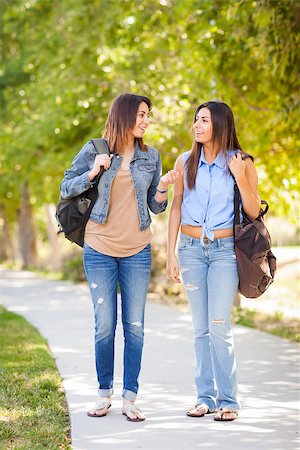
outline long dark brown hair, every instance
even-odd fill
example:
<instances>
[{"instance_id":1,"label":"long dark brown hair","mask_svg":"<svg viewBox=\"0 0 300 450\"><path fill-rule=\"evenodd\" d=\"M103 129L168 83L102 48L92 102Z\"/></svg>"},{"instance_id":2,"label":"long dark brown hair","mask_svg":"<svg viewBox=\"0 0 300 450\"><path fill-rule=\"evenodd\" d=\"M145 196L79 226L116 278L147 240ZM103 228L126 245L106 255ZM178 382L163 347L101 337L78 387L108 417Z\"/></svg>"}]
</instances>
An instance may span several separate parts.
<instances>
[{"instance_id":1,"label":"long dark brown hair","mask_svg":"<svg viewBox=\"0 0 300 450\"><path fill-rule=\"evenodd\" d=\"M196 110L193 123L195 123L197 115L202 108L208 108L211 114L212 128L212 142L214 147L219 148L226 156L226 150L242 150L238 140L235 127L234 118L232 111L226 103L218 101L208 101L208 102L201 104ZM194 141L190 155L185 165L187 184L189 189L193 189L195 186L196 175L200 157L202 144Z\"/></svg>"},{"instance_id":2,"label":"long dark brown hair","mask_svg":"<svg viewBox=\"0 0 300 450\"><path fill-rule=\"evenodd\" d=\"M152 106L150 99L147 97L128 93L124 93L115 98L112 104L106 121L104 133L102 137L107 140L112 153L118 153L122 151L122 147L126 143L129 131L132 130L136 123L138 108L141 103L145 102L150 110ZM147 147L143 142L143 138L138 138L140 149L146 151Z\"/></svg>"}]
</instances>

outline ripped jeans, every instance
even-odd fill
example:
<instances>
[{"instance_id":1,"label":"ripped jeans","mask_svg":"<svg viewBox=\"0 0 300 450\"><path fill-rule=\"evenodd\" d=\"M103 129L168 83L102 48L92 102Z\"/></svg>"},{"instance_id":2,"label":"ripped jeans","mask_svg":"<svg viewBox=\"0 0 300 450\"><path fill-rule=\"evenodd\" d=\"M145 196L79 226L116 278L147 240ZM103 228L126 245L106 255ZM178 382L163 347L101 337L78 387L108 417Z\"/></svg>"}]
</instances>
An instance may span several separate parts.
<instances>
[{"instance_id":1,"label":"ripped jeans","mask_svg":"<svg viewBox=\"0 0 300 450\"><path fill-rule=\"evenodd\" d=\"M185 290L191 307L194 335L194 341L196 360L196 374L195 378L197 393L197 399L196 404L205 403L211 412L216 408L226 408L238 410L240 406L237 397L236 364L234 353L234 346L230 320L232 306L238 284L238 276L233 237L217 239L202 246L200 240L181 233L178 249L180 271L182 276Z\"/></svg>"},{"instance_id":2,"label":"ripped jeans","mask_svg":"<svg viewBox=\"0 0 300 450\"><path fill-rule=\"evenodd\" d=\"M95 325L95 355L97 376L99 384L99 396L104 397L111 396L113 392L114 358L114 349L115 333L117 322L117 287L119 282L120 287L122 308L122 319L124 338L124 352L123 359L124 363L123 374L123 398L134 401L138 391L138 377L140 372L144 335L144 314L151 269L151 249L150 244L137 254L127 257L113 257L99 253L84 243L84 266L94 307Z\"/></svg>"}]
</instances>

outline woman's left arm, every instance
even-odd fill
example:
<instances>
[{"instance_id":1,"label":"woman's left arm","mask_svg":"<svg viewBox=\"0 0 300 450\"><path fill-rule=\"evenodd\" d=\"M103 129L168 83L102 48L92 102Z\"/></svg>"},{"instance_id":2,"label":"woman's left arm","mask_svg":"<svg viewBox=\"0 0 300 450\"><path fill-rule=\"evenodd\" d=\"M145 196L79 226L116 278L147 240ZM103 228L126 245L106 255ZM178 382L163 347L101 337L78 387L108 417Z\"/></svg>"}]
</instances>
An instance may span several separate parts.
<instances>
[{"instance_id":1,"label":"woman's left arm","mask_svg":"<svg viewBox=\"0 0 300 450\"><path fill-rule=\"evenodd\" d=\"M173 184L179 175L173 170L168 171L165 175L162 176L162 167L161 162L160 155L158 155L157 167L150 187L148 191L147 201L149 206L150 210L155 214L165 211L168 203L168 188L169 184Z\"/></svg>"},{"instance_id":2,"label":"woman's left arm","mask_svg":"<svg viewBox=\"0 0 300 450\"><path fill-rule=\"evenodd\" d=\"M251 219L255 219L259 215L261 208L261 202L258 190L258 179L257 175L256 170L252 161L249 157L242 161L241 153L237 153L236 155L232 157L228 165L231 172L235 178L237 184L240 192L243 208L245 212Z\"/></svg>"}]
</instances>

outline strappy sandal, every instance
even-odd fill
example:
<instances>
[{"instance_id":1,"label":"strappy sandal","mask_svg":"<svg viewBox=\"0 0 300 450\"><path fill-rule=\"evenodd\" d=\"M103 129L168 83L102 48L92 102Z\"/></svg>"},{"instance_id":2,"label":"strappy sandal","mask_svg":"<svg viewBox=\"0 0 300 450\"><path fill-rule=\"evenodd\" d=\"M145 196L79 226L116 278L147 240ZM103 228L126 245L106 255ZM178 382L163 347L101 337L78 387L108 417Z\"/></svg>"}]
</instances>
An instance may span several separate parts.
<instances>
[{"instance_id":1,"label":"strappy sandal","mask_svg":"<svg viewBox=\"0 0 300 450\"><path fill-rule=\"evenodd\" d=\"M86 413L90 417L103 417L107 415L107 412L108 410L111 406L112 405L100 398L96 403L94 408ZM104 410L106 411L102 414L97 414L97 411L102 411Z\"/></svg>"},{"instance_id":2,"label":"strappy sandal","mask_svg":"<svg viewBox=\"0 0 300 450\"><path fill-rule=\"evenodd\" d=\"M144 416L140 417L137 415L142 414L139 408L138 408L133 404L131 404L122 409L122 414L126 416L127 420L133 422L140 422L145 420L145 418ZM136 418L132 418L128 416L128 413L130 412L136 415Z\"/></svg>"},{"instance_id":3,"label":"strappy sandal","mask_svg":"<svg viewBox=\"0 0 300 450\"><path fill-rule=\"evenodd\" d=\"M190 417L202 417L210 413L209 410L208 406L204 403L201 403L192 408L191 410L187 411L186 415ZM196 410L196 412L192 413L193 410Z\"/></svg>"},{"instance_id":4,"label":"strappy sandal","mask_svg":"<svg viewBox=\"0 0 300 450\"><path fill-rule=\"evenodd\" d=\"M220 408L217 413L215 417L214 418L215 421L232 421L236 420L238 416L238 412L235 410L227 408ZM227 413L235 414L235 417L230 418L226 418L222 417Z\"/></svg>"}]
</instances>

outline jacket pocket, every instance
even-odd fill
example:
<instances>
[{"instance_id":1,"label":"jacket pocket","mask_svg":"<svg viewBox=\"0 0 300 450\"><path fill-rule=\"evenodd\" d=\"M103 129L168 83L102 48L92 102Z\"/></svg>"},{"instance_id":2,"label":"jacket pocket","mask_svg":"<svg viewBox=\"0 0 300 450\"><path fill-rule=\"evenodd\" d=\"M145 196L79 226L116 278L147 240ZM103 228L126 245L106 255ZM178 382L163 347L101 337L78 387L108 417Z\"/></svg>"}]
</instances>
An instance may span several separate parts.
<instances>
[{"instance_id":1,"label":"jacket pocket","mask_svg":"<svg viewBox=\"0 0 300 450\"><path fill-rule=\"evenodd\" d=\"M154 164L149 163L147 164L143 164L138 166L139 170L146 172L155 172L156 168L156 165Z\"/></svg>"}]
</instances>

